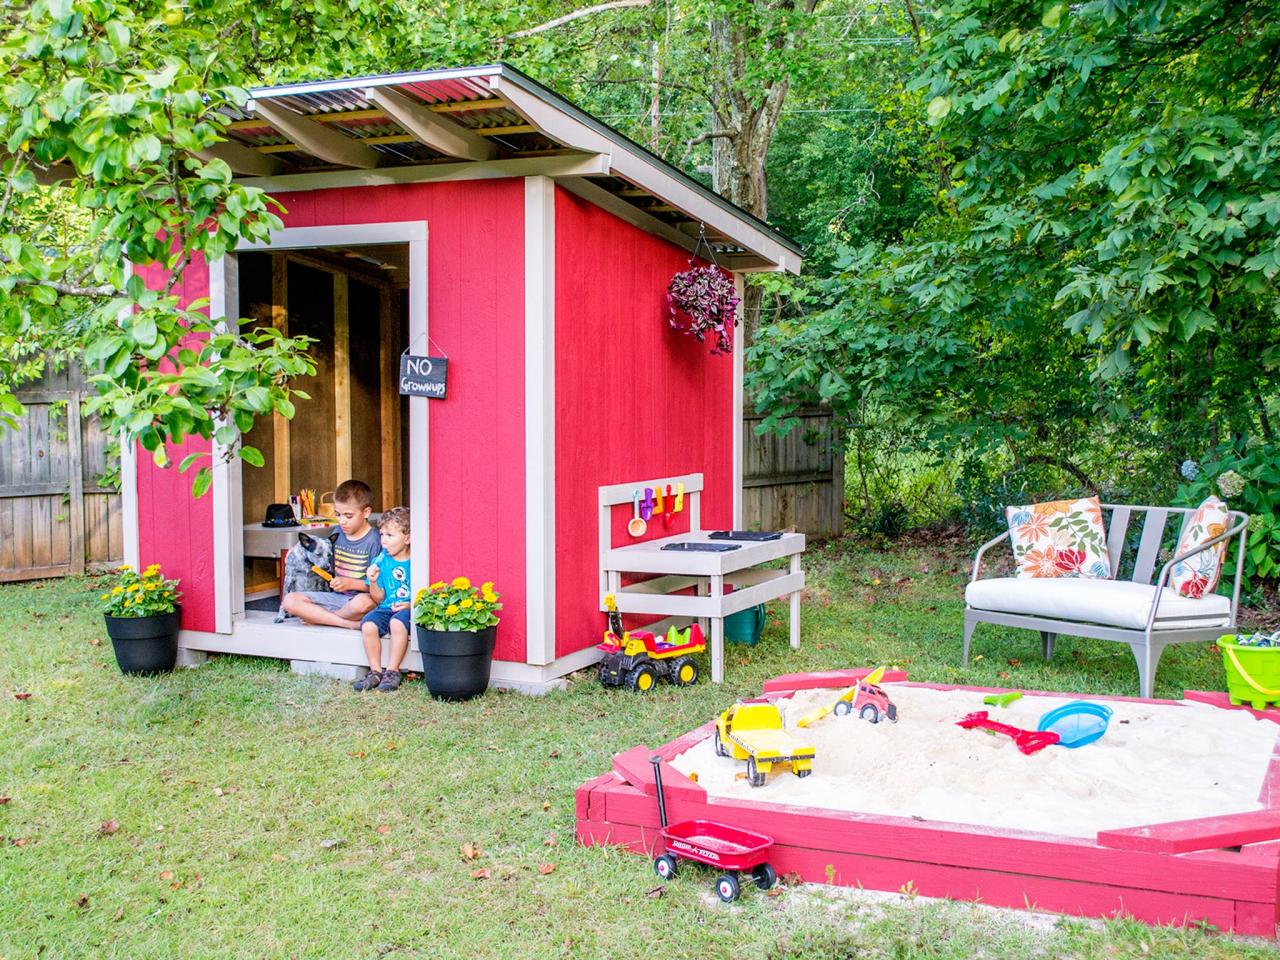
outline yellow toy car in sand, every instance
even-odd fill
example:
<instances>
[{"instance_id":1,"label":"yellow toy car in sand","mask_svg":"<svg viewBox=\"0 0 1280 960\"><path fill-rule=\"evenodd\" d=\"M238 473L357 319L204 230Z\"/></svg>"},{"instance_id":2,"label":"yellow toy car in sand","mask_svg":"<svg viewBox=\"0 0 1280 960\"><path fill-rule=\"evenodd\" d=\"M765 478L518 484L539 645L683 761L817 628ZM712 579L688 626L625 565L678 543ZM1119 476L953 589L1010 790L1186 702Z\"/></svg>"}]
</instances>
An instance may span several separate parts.
<instances>
[{"instance_id":1,"label":"yellow toy car in sand","mask_svg":"<svg viewBox=\"0 0 1280 960\"><path fill-rule=\"evenodd\" d=\"M779 765L788 765L799 779L810 775L815 751L812 745L800 741L784 730L781 713L777 706L767 701L744 701L737 703L719 716L716 722L714 746L718 756L747 761L747 780L752 787L763 786L769 772Z\"/></svg>"}]
</instances>

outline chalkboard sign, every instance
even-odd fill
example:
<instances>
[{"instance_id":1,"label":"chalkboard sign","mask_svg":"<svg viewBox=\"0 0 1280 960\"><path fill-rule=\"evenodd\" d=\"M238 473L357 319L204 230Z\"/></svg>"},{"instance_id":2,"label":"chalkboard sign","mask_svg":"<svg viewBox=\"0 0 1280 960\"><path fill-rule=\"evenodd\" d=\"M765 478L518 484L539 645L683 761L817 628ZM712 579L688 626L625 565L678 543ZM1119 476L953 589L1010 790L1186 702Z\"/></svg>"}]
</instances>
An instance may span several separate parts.
<instances>
[{"instance_id":1,"label":"chalkboard sign","mask_svg":"<svg viewBox=\"0 0 1280 960\"><path fill-rule=\"evenodd\" d=\"M446 395L447 358L436 357L401 355L399 393L407 396L443 399Z\"/></svg>"}]
</instances>

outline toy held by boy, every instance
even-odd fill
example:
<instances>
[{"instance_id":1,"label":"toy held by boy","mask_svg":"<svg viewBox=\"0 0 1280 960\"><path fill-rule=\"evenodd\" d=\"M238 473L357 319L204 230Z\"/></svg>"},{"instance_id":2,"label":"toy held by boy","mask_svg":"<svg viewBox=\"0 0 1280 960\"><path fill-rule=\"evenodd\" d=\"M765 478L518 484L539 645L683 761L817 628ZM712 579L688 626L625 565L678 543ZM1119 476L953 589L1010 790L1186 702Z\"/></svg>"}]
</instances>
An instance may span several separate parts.
<instances>
[{"instance_id":1,"label":"toy held by boy","mask_svg":"<svg viewBox=\"0 0 1280 960\"><path fill-rule=\"evenodd\" d=\"M288 580L281 608L282 614L296 616L306 624L360 629L362 618L377 605L370 595L366 576L370 562L383 549L380 534L369 522L372 506L372 493L368 485L358 480L347 480L338 486L333 497L339 530L332 545L333 575L326 589L291 589Z\"/></svg>"},{"instance_id":2,"label":"toy held by boy","mask_svg":"<svg viewBox=\"0 0 1280 960\"><path fill-rule=\"evenodd\" d=\"M410 613L412 595L410 570L411 542L410 510L401 506L387 511L380 517L379 528L382 550L367 568L367 579L370 598L377 604L376 608L365 614L360 626L370 672L352 684L356 691L378 690L382 692L394 692L403 682L400 667L409 645ZM383 667L383 637L389 637L390 642L386 660L387 666Z\"/></svg>"}]
</instances>

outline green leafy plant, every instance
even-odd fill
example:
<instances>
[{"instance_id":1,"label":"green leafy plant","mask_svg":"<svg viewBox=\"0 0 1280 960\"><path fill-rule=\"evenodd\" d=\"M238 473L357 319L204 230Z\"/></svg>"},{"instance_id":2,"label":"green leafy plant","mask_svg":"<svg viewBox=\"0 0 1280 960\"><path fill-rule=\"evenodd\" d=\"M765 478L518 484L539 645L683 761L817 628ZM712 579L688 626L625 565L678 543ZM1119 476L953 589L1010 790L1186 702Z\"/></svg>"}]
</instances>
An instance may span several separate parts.
<instances>
[{"instance_id":1,"label":"green leafy plant","mask_svg":"<svg viewBox=\"0 0 1280 960\"><path fill-rule=\"evenodd\" d=\"M1193 479L1178 486L1176 501L1178 505L1195 507L1211 494L1223 497L1232 508L1249 513L1244 569L1246 587L1256 587L1258 579L1272 579L1280 575L1280 442L1263 442L1241 451L1232 443L1220 445L1192 469L1184 469L1184 476L1191 474ZM1234 543L1224 559L1228 566L1236 562Z\"/></svg>"},{"instance_id":2,"label":"green leafy plant","mask_svg":"<svg viewBox=\"0 0 1280 960\"><path fill-rule=\"evenodd\" d=\"M104 614L111 617L132 618L161 615L174 612L181 597L178 579L165 579L159 564L151 564L140 574L126 563L115 571L115 583L101 595Z\"/></svg>"},{"instance_id":3,"label":"green leafy plant","mask_svg":"<svg viewBox=\"0 0 1280 960\"><path fill-rule=\"evenodd\" d=\"M492 581L488 581L477 587L466 577L458 577L450 581L439 581L419 591L415 598L413 619L415 623L427 629L439 631L477 631L500 623L496 612L503 608Z\"/></svg>"}]
</instances>

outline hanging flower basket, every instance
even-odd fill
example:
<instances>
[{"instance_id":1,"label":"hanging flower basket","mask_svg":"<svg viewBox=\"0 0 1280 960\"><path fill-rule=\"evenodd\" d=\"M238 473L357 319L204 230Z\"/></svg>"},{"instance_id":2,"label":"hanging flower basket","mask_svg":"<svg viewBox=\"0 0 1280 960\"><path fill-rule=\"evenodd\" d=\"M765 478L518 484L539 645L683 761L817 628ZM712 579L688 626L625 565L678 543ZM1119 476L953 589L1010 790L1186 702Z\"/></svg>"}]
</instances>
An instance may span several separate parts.
<instances>
[{"instance_id":1,"label":"hanging flower basket","mask_svg":"<svg viewBox=\"0 0 1280 960\"><path fill-rule=\"evenodd\" d=\"M733 353L733 330L736 323L736 308L740 301L736 293L733 281L717 267L712 265L698 265L691 260L689 269L676 274L670 282L667 294L670 327L675 330L693 336L701 343L711 338L711 354L716 355Z\"/></svg>"}]
</instances>

